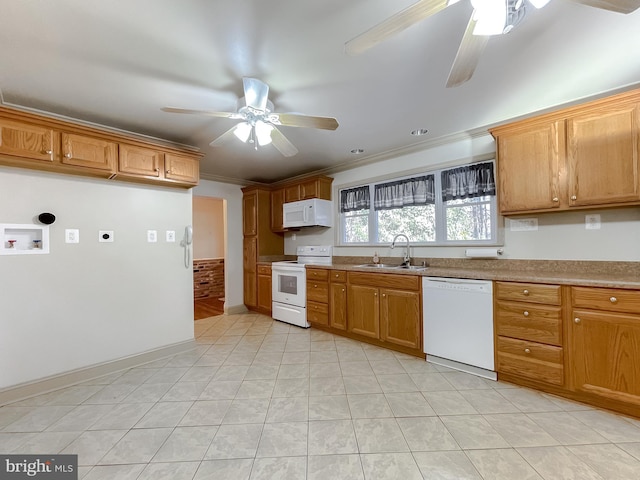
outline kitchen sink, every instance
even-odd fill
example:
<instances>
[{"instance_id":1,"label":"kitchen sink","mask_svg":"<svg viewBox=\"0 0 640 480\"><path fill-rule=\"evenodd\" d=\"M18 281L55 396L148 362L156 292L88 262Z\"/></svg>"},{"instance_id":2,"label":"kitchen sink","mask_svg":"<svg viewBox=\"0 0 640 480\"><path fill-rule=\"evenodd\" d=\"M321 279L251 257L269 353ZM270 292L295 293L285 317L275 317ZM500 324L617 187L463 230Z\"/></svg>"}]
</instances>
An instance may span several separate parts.
<instances>
[{"instance_id":1,"label":"kitchen sink","mask_svg":"<svg viewBox=\"0 0 640 480\"><path fill-rule=\"evenodd\" d=\"M362 265L358 265L358 267L373 268L378 268L397 269L401 270L420 271L425 270L429 267L417 266L418 265L405 266L401 265L381 264L364 264Z\"/></svg>"},{"instance_id":2,"label":"kitchen sink","mask_svg":"<svg viewBox=\"0 0 640 480\"><path fill-rule=\"evenodd\" d=\"M368 264L358 265L358 267L373 268L397 268L398 266L399 265L384 264L378 263L380 264L375 264L371 263L373 264Z\"/></svg>"}]
</instances>

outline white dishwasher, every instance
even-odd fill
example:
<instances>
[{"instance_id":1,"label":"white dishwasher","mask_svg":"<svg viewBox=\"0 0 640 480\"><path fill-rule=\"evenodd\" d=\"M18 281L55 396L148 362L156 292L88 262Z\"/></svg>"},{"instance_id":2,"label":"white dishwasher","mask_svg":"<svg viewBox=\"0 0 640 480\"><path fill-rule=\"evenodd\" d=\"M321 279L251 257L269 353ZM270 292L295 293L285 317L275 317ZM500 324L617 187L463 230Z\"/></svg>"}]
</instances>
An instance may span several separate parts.
<instances>
[{"instance_id":1,"label":"white dishwasher","mask_svg":"<svg viewBox=\"0 0 640 480\"><path fill-rule=\"evenodd\" d=\"M492 282L490 281L436 277L423 277L423 322L424 350L427 355L427 361L495 380L497 379L494 366L494 344Z\"/></svg>"}]
</instances>

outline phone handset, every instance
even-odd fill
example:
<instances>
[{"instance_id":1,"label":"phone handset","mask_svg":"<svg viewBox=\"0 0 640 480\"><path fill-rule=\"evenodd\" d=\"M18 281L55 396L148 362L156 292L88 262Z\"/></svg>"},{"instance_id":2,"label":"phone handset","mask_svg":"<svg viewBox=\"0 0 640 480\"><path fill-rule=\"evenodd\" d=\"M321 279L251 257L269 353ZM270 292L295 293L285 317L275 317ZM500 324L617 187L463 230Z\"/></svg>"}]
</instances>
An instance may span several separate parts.
<instances>
[{"instance_id":1,"label":"phone handset","mask_svg":"<svg viewBox=\"0 0 640 480\"><path fill-rule=\"evenodd\" d=\"M184 238L182 242L184 249L185 254L184 259L185 268L190 268L191 258L191 247L193 240L193 227L189 225L185 227Z\"/></svg>"}]
</instances>

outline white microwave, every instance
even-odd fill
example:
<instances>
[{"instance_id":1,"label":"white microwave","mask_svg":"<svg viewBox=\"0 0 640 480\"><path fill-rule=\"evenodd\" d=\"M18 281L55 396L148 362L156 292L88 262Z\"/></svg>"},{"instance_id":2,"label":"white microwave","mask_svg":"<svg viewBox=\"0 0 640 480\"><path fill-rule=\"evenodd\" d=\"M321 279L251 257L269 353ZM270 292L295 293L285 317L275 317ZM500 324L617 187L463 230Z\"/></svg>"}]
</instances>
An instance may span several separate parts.
<instances>
[{"instance_id":1,"label":"white microwave","mask_svg":"<svg viewBox=\"0 0 640 480\"><path fill-rule=\"evenodd\" d=\"M295 228L311 226L319 226L332 227L332 201L315 198L283 204L283 216L285 228Z\"/></svg>"}]
</instances>

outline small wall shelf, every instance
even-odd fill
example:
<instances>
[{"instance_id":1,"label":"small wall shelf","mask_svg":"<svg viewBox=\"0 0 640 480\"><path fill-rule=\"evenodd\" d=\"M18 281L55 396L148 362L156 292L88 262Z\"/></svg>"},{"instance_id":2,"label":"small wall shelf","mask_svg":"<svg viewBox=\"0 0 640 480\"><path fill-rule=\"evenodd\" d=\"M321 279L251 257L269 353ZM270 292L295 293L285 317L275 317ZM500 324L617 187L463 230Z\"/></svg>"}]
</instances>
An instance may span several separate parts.
<instances>
[{"instance_id":1,"label":"small wall shelf","mask_svg":"<svg viewBox=\"0 0 640 480\"><path fill-rule=\"evenodd\" d=\"M23 224L0 224L0 255L44 254L49 254L49 225Z\"/></svg>"}]
</instances>

